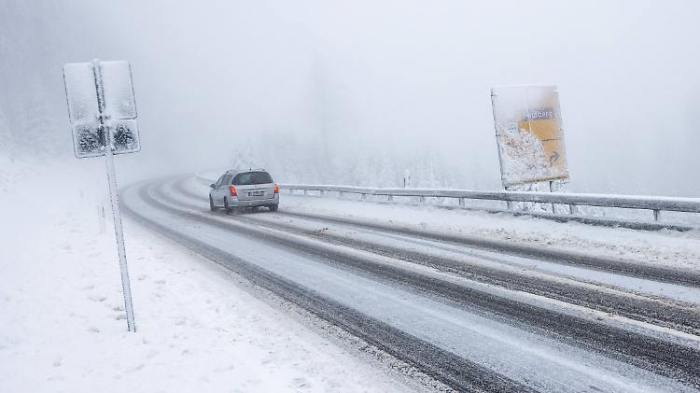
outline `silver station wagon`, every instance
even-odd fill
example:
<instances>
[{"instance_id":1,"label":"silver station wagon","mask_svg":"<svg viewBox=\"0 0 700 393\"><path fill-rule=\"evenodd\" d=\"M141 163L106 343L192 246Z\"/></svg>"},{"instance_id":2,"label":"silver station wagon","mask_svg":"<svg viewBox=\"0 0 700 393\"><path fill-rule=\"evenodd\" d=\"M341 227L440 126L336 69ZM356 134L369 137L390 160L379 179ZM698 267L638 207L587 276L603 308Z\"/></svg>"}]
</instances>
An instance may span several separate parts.
<instances>
[{"instance_id":1,"label":"silver station wagon","mask_svg":"<svg viewBox=\"0 0 700 393\"><path fill-rule=\"evenodd\" d=\"M277 211L279 202L279 189L278 185L274 183L270 174L263 169L252 169L248 170L230 170L226 172L214 183L210 185L211 189L209 193L210 209L214 211L222 207L228 214L243 208L267 207L271 211Z\"/></svg>"}]
</instances>

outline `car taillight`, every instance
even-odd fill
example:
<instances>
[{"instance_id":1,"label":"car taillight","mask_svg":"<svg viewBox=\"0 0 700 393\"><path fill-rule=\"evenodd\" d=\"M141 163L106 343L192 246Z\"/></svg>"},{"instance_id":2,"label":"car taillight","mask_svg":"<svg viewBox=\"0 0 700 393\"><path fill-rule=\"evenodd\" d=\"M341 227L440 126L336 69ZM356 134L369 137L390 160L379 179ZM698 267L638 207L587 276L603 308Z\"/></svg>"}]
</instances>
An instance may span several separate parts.
<instances>
[{"instance_id":1,"label":"car taillight","mask_svg":"<svg viewBox=\"0 0 700 393\"><path fill-rule=\"evenodd\" d=\"M274 184L274 193L277 193L275 194L279 193L279 186L276 184Z\"/></svg>"},{"instance_id":2,"label":"car taillight","mask_svg":"<svg viewBox=\"0 0 700 393\"><path fill-rule=\"evenodd\" d=\"M237 196L237 191L235 187L234 186L230 186L229 189L231 197L232 196Z\"/></svg>"}]
</instances>

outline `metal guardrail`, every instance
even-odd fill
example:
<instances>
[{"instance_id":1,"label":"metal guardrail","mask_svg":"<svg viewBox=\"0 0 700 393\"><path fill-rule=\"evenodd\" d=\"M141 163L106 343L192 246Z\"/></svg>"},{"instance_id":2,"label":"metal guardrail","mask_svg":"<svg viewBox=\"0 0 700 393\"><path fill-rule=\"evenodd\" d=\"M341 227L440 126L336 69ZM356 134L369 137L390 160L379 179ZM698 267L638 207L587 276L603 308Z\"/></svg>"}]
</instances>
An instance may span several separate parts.
<instances>
[{"instance_id":1,"label":"metal guardrail","mask_svg":"<svg viewBox=\"0 0 700 393\"><path fill-rule=\"evenodd\" d=\"M568 205L571 215L575 212L577 206L589 206L649 210L653 212L655 221L659 221L660 211L666 211L692 213L700 213L700 198L685 198L595 194L573 193L553 193L510 191L487 191L412 189L400 188L368 188L345 186L311 185L304 185L282 184L281 188L291 191L302 191L306 194L310 191L316 191L322 195L327 192L360 194L363 200L368 195L387 196L390 201L395 197L418 197L422 202L426 198L448 198L459 199L459 206L464 206L464 200L480 200L499 201L511 203L516 202L536 203L560 205Z\"/></svg>"},{"instance_id":2,"label":"metal guardrail","mask_svg":"<svg viewBox=\"0 0 700 393\"><path fill-rule=\"evenodd\" d=\"M289 191L317 192L321 195L331 192L354 194L359 194L364 201L368 195L385 196L390 203L394 197L417 197L422 202L429 198L443 198L458 199L460 207L497 213L508 213L516 215L528 215L562 222L573 221L587 224L623 227L633 229L651 230L670 229L683 231L692 230L700 230L700 226L664 222L660 222L660 212L700 213L700 198L691 198L575 193L524 192L520 191L480 191L445 189L379 188L324 185L279 184L281 189ZM653 212L654 222L602 218L582 212L579 206L647 210ZM512 203L550 204L569 207L569 214L556 214L553 207L551 213L512 209ZM466 207L465 200L482 200L508 203L508 210L479 207ZM197 173L196 177L199 182L207 185L213 181L206 175Z\"/></svg>"}]
</instances>

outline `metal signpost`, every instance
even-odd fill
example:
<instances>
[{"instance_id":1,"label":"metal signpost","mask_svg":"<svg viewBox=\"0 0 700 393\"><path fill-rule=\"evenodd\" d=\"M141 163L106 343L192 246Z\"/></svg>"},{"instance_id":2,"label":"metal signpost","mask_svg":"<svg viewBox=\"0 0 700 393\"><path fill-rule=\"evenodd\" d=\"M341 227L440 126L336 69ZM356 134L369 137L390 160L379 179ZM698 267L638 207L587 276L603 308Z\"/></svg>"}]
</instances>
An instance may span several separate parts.
<instances>
[{"instance_id":1,"label":"metal signpost","mask_svg":"<svg viewBox=\"0 0 700 393\"><path fill-rule=\"evenodd\" d=\"M127 321L129 331L136 332L132 299L118 196L114 162L114 155L141 151L136 120L137 116L130 65L127 61L114 61L102 62L96 59L88 63L69 63L64 65L64 79L76 158L83 158L105 156L107 172L121 276Z\"/></svg>"}]
</instances>

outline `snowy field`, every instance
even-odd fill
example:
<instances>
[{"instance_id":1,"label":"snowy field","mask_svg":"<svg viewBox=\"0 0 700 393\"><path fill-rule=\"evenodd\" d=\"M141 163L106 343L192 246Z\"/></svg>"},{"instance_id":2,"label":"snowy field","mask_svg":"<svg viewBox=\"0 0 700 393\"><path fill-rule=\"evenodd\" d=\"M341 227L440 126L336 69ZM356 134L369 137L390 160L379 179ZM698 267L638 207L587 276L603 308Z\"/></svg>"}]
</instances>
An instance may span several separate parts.
<instances>
[{"instance_id":1,"label":"snowy field","mask_svg":"<svg viewBox=\"0 0 700 393\"><path fill-rule=\"evenodd\" d=\"M136 334L127 333L118 266L110 221L102 234L97 211L97 203L105 203L106 181L90 187L88 179L66 174L86 170L77 163L53 168L36 168L5 184L1 198L0 297L0 392L285 392L388 392L409 390L398 378L384 372L353 347L316 328L295 313L279 312L274 301L258 296L236 277L226 274L206 260L176 244L127 221L125 230L138 330ZM33 184L44 183L47 176L65 185L46 194L37 192ZM87 178L99 179L101 164Z\"/></svg>"}]
</instances>

